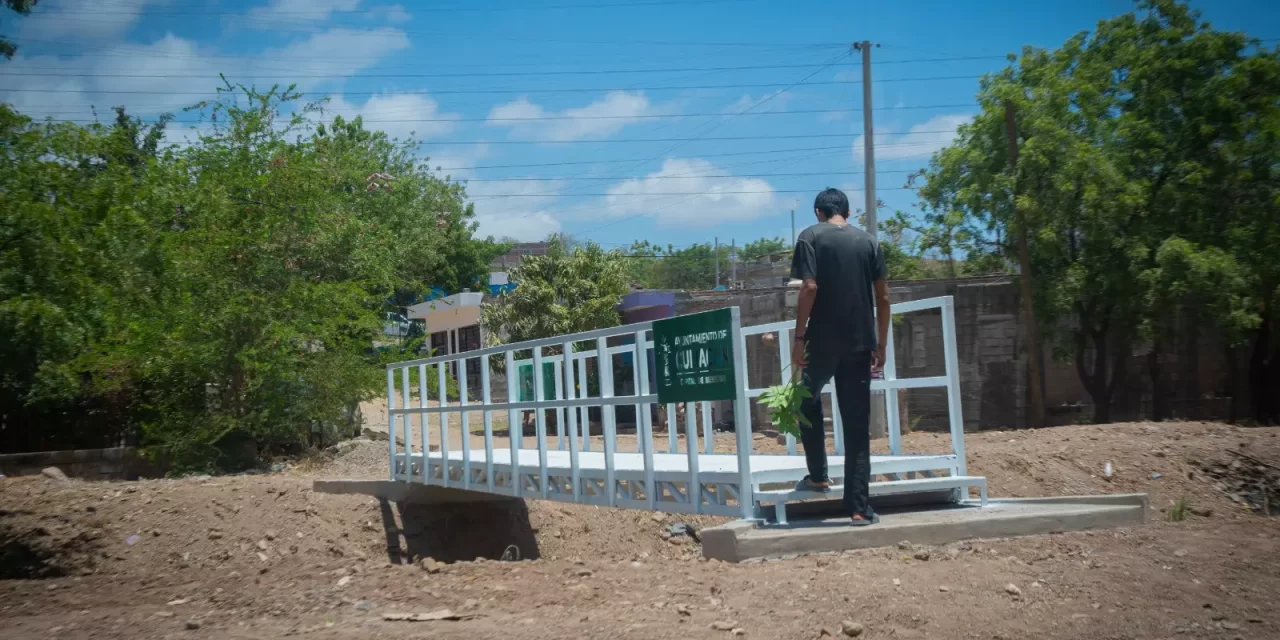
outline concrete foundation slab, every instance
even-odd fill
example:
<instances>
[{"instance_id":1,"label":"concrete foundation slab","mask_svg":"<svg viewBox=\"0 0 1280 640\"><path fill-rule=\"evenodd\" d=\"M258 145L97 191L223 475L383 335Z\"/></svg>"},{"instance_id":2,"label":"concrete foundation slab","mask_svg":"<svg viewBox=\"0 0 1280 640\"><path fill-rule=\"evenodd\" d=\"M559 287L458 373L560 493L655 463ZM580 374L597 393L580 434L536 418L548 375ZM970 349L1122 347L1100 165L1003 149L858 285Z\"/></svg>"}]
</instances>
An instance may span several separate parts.
<instances>
[{"instance_id":1,"label":"concrete foundation slab","mask_svg":"<svg viewBox=\"0 0 1280 640\"><path fill-rule=\"evenodd\" d=\"M1148 505L1147 494L1112 495L993 500L984 508L970 503L880 507L881 523L865 527L851 527L846 516L822 514L794 517L789 525L763 525L749 521L737 521L702 531L702 545L704 557L733 562L888 546L906 539L918 544L940 545L968 539L1010 537L1139 525L1145 521Z\"/></svg>"}]
</instances>

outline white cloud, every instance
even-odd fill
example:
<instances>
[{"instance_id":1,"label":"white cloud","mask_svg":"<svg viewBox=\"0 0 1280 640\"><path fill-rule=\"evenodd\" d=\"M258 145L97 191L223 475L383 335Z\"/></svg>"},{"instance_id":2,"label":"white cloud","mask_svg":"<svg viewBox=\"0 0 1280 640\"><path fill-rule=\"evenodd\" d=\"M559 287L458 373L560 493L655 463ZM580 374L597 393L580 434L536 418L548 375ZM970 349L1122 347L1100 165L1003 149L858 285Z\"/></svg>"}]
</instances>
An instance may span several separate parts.
<instances>
[{"instance_id":1,"label":"white cloud","mask_svg":"<svg viewBox=\"0 0 1280 640\"><path fill-rule=\"evenodd\" d=\"M371 96L363 105L357 106L346 101L342 95L333 96L324 109L343 115L348 121L360 116L365 118L365 129L385 131L391 138L407 139L412 135L415 139L421 141L449 133L457 127L456 120L462 116L455 113L442 113L436 100L425 94L402 94L388 93ZM424 122L420 120L438 120L430 122Z\"/></svg>"},{"instance_id":2,"label":"white cloud","mask_svg":"<svg viewBox=\"0 0 1280 640\"><path fill-rule=\"evenodd\" d=\"M559 112L549 111L540 105L531 102L523 96L512 102L493 107L488 116L490 125L507 127L517 136L536 140L579 139L612 135L625 127L659 111L642 92L612 91L601 98L583 107L569 108ZM524 119L552 117L563 119L533 121Z\"/></svg>"},{"instance_id":3,"label":"white cloud","mask_svg":"<svg viewBox=\"0 0 1280 640\"><path fill-rule=\"evenodd\" d=\"M168 0L46 0L39 3L29 16L22 18L19 45L25 39L41 40L47 38L99 41L114 38L126 33L137 23L145 9L150 5L166 4Z\"/></svg>"},{"instance_id":4,"label":"white cloud","mask_svg":"<svg viewBox=\"0 0 1280 640\"><path fill-rule=\"evenodd\" d=\"M742 114L747 115L758 113L774 112L783 110L793 97L790 93L776 93L757 96L745 94L725 108L724 113L732 115Z\"/></svg>"},{"instance_id":5,"label":"white cloud","mask_svg":"<svg viewBox=\"0 0 1280 640\"><path fill-rule=\"evenodd\" d=\"M647 215L663 226L703 227L723 224L726 220L743 221L782 210L773 187L765 180L749 178L710 178L702 176L727 174L707 160L667 158L661 169L643 178L631 179L609 187L599 206L578 211L582 215L590 215L596 218ZM672 193L693 195L661 195Z\"/></svg>"},{"instance_id":6,"label":"white cloud","mask_svg":"<svg viewBox=\"0 0 1280 640\"><path fill-rule=\"evenodd\" d=\"M360 5L360 0L271 0L264 6L254 7L245 13L241 21L244 25L250 28L266 30L293 30L310 28L319 26L328 21L333 12L352 12Z\"/></svg>"},{"instance_id":7,"label":"white cloud","mask_svg":"<svg viewBox=\"0 0 1280 640\"><path fill-rule=\"evenodd\" d=\"M541 240L561 229L561 222L549 207L563 192L566 184L562 181L543 181L499 180L491 182L472 182L467 184L467 192L475 206L478 236L510 237L520 241L534 241ZM522 194L522 197L485 197L492 194Z\"/></svg>"},{"instance_id":8,"label":"white cloud","mask_svg":"<svg viewBox=\"0 0 1280 640\"><path fill-rule=\"evenodd\" d=\"M905 134L887 133L876 134L875 143L875 152L876 160L897 160L927 158L937 151L954 142L958 126L972 121L972 114L947 114L937 116L913 126ZM856 161L861 163L864 157L865 136L858 136L853 142L851 150Z\"/></svg>"},{"instance_id":9,"label":"white cloud","mask_svg":"<svg viewBox=\"0 0 1280 640\"><path fill-rule=\"evenodd\" d=\"M0 67L0 101L7 102L25 114L39 118L47 115L59 119L84 119L90 117L90 105L96 105L100 115L114 105L126 105L136 115L152 115L181 108L215 96L215 88L221 84L217 73L224 72L231 81L254 73L257 66L266 63L282 64L281 60L326 59L324 66L307 68L309 74L322 73L338 79L355 74L389 54L410 47L405 32L390 28L363 30L341 28L316 33L287 47L272 49L250 56L225 56L198 46L195 42L169 34L149 44L113 44L111 57L92 54L68 57L19 55ZM303 78L297 87L306 92L333 80L320 78ZM341 59L332 57L333 50L351 52Z\"/></svg>"},{"instance_id":10,"label":"white cloud","mask_svg":"<svg viewBox=\"0 0 1280 640\"><path fill-rule=\"evenodd\" d=\"M396 24L406 22L412 19L411 14L407 11L403 5L397 4L393 5L387 5L376 7L371 10L371 14L376 16L380 14L386 22Z\"/></svg>"}]
</instances>

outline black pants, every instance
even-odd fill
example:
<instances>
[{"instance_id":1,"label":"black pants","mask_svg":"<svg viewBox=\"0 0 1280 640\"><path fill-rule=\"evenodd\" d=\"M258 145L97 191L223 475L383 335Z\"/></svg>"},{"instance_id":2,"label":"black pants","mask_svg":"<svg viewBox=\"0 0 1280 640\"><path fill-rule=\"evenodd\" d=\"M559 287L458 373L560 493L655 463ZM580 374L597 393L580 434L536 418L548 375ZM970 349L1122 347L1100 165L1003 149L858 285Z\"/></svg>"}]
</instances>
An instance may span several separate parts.
<instances>
[{"instance_id":1,"label":"black pants","mask_svg":"<svg viewBox=\"0 0 1280 640\"><path fill-rule=\"evenodd\" d=\"M869 513L868 495L870 476L870 449L869 426L870 412L871 352L826 347L819 341L808 345L808 364L803 371L803 382L813 396L802 403L801 410L809 422L809 426L801 425L801 438L806 457L809 478L814 481L829 481L822 402L819 392L834 376L836 402L842 421L845 454L843 503L849 515Z\"/></svg>"}]
</instances>

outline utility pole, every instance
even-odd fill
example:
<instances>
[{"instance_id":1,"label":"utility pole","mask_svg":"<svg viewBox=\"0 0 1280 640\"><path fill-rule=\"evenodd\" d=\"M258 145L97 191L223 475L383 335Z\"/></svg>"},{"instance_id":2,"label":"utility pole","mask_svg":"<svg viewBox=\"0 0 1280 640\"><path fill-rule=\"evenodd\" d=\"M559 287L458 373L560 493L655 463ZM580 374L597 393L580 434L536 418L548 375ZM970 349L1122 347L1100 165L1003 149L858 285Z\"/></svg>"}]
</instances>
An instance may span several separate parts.
<instances>
[{"instance_id":1,"label":"utility pole","mask_svg":"<svg viewBox=\"0 0 1280 640\"><path fill-rule=\"evenodd\" d=\"M731 273L730 286L732 287L736 285L737 279L737 264L736 243L736 239L731 239L731 249L730 253Z\"/></svg>"},{"instance_id":2,"label":"utility pole","mask_svg":"<svg viewBox=\"0 0 1280 640\"><path fill-rule=\"evenodd\" d=\"M1041 368L1041 351L1036 320L1034 313L1032 275L1030 266L1028 232L1025 212L1017 203L1017 166L1019 151L1014 104L1008 101L1005 105L1006 130L1010 167L1014 180L1014 211L1019 255L1021 308L1026 330L1028 354L1027 364L1030 399L1030 414L1027 426L1038 427L1044 425L1045 413Z\"/></svg>"},{"instance_id":3,"label":"utility pole","mask_svg":"<svg viewBox=\"0 0 1280 640\"><path fill-rule=\"evenodd\" d=\"M715 236L713 248L715 264L715 288L718 289L720 285L720 265L718 247L718 237Z\"/></svg>"},{"instance_id":4,"label":"utility pole","mask_svg":"<svg viewBox=\"0 0 1280 640\"><path fill-rule=\"evenodd\" d=\"M866 230L873 238L877 237L877 222L875 169L872 104L871 49L873 45L869 40L853 44L854 48L861 51L862 57L863 116L864 142L865 200L865 216Z\"/></svg>"}]
</instances>

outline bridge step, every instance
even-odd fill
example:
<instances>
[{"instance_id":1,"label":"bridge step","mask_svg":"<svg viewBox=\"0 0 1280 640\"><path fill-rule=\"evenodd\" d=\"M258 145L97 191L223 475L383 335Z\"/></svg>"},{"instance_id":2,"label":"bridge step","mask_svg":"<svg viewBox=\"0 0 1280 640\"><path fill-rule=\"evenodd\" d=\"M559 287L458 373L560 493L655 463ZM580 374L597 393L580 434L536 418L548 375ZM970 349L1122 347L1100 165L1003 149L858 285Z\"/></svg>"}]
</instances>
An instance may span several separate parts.
<instances>
[{"instance_id":1,"label":"bridge step","mask_svg":"<svg viewBox=\"0 0 1280 640\"><path fill-rule=\"evenodd\" d=\"M986 478L979 476L945 476L941 477L898 480L870 483L869 492L871 496L891 495L908 493L927 492L974 487L978 488L982 507L987 505L987 493ZM833 485L828 492L797 491L793 489L758 491L754 492L754 499L759 503L775 505L776 523L782 525L787 525L786 506L787 501L821 498L826 499L843 497L844 485Z\"/></svg>"}]
</instances>

